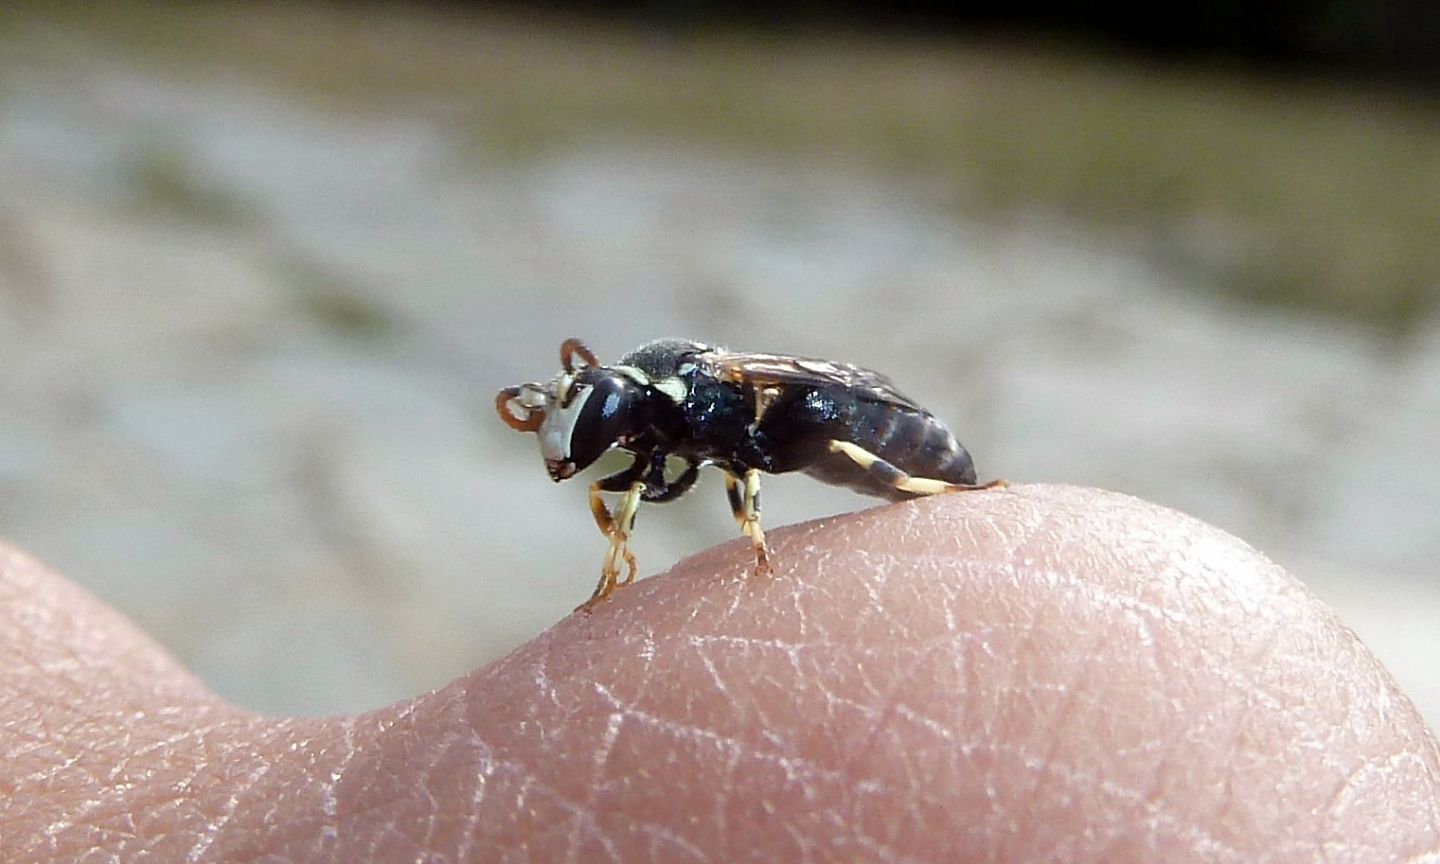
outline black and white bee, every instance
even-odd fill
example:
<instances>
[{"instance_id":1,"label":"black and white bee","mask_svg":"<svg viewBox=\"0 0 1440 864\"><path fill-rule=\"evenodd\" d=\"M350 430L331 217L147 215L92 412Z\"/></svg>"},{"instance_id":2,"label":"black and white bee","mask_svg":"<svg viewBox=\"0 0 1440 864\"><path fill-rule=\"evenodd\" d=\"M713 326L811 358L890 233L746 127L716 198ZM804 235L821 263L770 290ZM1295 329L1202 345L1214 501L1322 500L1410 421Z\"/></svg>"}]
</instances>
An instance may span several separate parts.
<instances>
[{"instance_id":1,"label":"black and white bee","mask_svg":"<svg viewBox=\"0 0 1440 864\"><path fill-rule=\"evenodd\" d=\"M978 485L971 457L940 420L900 392L883 375L849 364L764 353L737 353L687 340L663 339L644 344L607 367L578 339L567 339L560 347L561 372L548 383L528 383L500 390L495 404L502 419L515 430L537 433L548 473L556 483L584 470L612 447L634 454L629 468L591 483L588 496L595 521L610 542L597 588L581 609L588 609L635 579L637 566L628 544L640 502L661 503L676 500L696 482L701 467L714 464L724 472L730 506L743 534L752 540L758 574L770 571L760 518L760 475L801 471L821 481L892 500L1006 485L1000 480ZM667 478L666 463L672 456L686 464L679 476ZM624 495L613 514L600 496L604 491ZM619 563L623 558L628 571L622 580Z\"/></svg>"}]
</instances>

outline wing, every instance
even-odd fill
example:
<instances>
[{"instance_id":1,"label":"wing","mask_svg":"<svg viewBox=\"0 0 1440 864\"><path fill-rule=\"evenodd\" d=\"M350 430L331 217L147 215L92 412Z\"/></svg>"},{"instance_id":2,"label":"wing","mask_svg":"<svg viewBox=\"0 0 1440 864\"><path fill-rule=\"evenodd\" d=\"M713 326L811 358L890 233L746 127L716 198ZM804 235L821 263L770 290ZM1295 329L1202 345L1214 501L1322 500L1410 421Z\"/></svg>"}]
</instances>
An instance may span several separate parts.
<instances>
[{"instance_id":1,"label":"wing","mask_svg":"<svg viewBox=\"0 0 1440 864\"><path fill-rule=\"evenodd\" d=\"M775 385L844 386L863 398L923 411L916 402L898 391L890 380L883 375L855 365L830 361L762 353L736 353L712 351L700 354L697 359L706 370L721 380L762 386Z\"/></svg>"}]
</instances>

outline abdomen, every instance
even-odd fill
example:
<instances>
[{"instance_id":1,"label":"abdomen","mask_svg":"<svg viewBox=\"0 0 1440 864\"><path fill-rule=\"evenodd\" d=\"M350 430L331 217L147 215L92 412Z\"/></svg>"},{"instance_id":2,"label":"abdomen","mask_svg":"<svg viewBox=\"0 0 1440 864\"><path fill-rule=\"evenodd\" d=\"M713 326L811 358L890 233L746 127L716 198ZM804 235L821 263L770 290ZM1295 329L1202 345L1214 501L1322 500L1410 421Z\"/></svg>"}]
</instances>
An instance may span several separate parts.
<instances>
[{"instance_id":1,"label":"abdomen","mask_svg":"<svg viewBox=\"0 0 1440 864\"><path fill-rule=\"evenodd\" d=\"M925 412L899 408L891 404L865 401L856 404L838 438L864 450L911 476L969 485L976 483L976 474L971 457L940 420ZM847 454L827 451L821 453L803 472L826 483L844 486L862 493L897 500L919 497L914 493L898 490L885 480L882 472L867 469Z\"/></svg>"}]
</instances>

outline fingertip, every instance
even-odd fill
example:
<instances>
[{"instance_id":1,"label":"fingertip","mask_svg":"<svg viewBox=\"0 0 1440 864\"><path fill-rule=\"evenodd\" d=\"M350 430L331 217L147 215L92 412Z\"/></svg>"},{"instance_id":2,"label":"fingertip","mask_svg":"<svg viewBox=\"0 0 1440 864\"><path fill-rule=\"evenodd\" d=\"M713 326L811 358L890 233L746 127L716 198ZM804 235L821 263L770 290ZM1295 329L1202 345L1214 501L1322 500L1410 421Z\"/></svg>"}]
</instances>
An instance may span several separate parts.
<instances>
[{"instance_id":1,"label":"fingertip","mask_svg":"<svg viewBox=\"0 0 1440 864\"><path fill-rule=\"evenodd\" d=\"M770 531L772 572L756 578L748 542L723 543L618 593L588 616L576 615L470 681L475 729L532 730L504 738L503 747L567 793L598 798L595 823L573 829L590 838L627 836L637 823L666 825L684 845L721 857L790 849L798 836L842 856L874 841L919 860L970 854L1013 860L1079 855L1084 849L1135 849L1140 857L1204 857L1204 841L1257 860L1275 848L1317 850L1386 825L1388 839L1370 851L1414 850L1433 840L1440 818L1433 805L1440 782L1434 739L1374 659L1298 581L1241 541L1195 519L1124 495L1065 486L1015 486L913 501ZM1336 788L1346 789L1344 816L1335 814ZM1384 800L1412 802L1402 813Z\"/></svg>"},{"instance_id":2,"label":"fingertip","mask_svg":"<svg viewBox=\"0 0 1440 864\"><path fill-rule=\"evenodd\" d=\"M105 701L118 702L139 708L148 707L158 699L211 702L213 695L160 645L112 607L26 553L0 543L0 661L6 681L15 691L35 694L37 698L59 700L57 707L88 711Z\"/></svg>"}]
</instances>

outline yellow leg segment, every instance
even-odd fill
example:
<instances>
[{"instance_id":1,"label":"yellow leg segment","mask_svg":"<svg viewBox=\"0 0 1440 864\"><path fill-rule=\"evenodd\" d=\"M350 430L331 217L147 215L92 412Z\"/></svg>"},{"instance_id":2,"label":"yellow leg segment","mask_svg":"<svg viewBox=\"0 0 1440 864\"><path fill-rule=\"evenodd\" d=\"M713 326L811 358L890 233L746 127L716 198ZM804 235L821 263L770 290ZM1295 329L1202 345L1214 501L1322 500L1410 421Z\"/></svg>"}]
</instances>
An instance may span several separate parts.
<instances>
[{"instance_id":1,"label":"yellow leg segment","mask_svg":"<svg viewBox=\"0 0 1440 864\"><path fill-rule=\"evenodd\" d=\"M930 495L962 491L972 491L1008 487L1008 482L1000 478L983 484L961 484L909 475L865 449L847 441L833 440L828 444L831 451L845 455L862 468L899 490L919 495Z\"/></svg>"},{"instance_id":2,"label":"yellow leg segment","mask_svg":"<svg viewBox=\"0 0 1440 864\"><path fill-rule=\"evenodd\" d=\"M727 496L732 510L732 514L743 535L749 535L742 494L742 485L740 480L727 472L724 474Z\"/></svg>"},{"instance_id":3,"label":"yellow leg segment","mask_svg":"<svg viewBox=\"0 0 1440 864\"><path fill-rule=\"evenodd\" d=\"M622 499L620 510L616 520L616 532L619 536L619 552L623 557L627 565L627 575L618 583L619 587L629 586L636 579L637 567L635 557L628 547L628 541L634 528L634 523L645 484L641 482L635 482ZM612 537L612 553L617 545Z\"/></svg>"},{"instance_id":4,"label":"yellow leg segment","mask_svg":"<svg viewBox=\"0 0 1440 864\"><path fill-rule=\"evenodd\" d=\"M759 502L760 482L760 472L756 469L750 469L744 476L742 503L743 515L742 532L750 537L756 558L756 576L764 576L772 572L768 560L768 549L760 522L760 506Z\"/></svg>"},{"instance_id":5,"label":"yellow leg segment","mask_svg":"<svg viewBox=\"0 0 1440 864\"><path fill-rule=\"evenodd\" d=\"M592 514L601 533L608 538L612 530L613 520L608 508L601 496L600 482L590 484L589 491L589 503Z\"/></svg>"},{"instance_id":6,"label":"yellow leg segment","mask_svg":"<svg viewBox=\"0 0 1440 864\"><path fill-rule=\"evenodd\" d=\"M756 557L756 574L762 576L768 574L771 570L768 559L768 549L760 523L760 508L759 503L760 471L750 469L741 480L726 472L725 477L727 496L735 519L740 528L742 535L750 537Z\"/></svg>"},{"instance_id":7,"label":"yellow leg segment","mask_svg":"<svg viewBox=\"0 0 1440 864\"><path fill-rule=\"evenodd\" d=\"M589 496L591 510L598 527L609 538L610 545L603 562L600 579L592 596L584 603L577 607L577 611L590 611L597 604L608 598L617 588L631 585L637 574L637 563L635 557L628 547L628 542L645 484L641 481L635 481L625 493L613 516L600 496L599 484L591 484ZM628 570L624 578L620 579L619 562L623 559Z\"/></svg>"}]
</instances>

